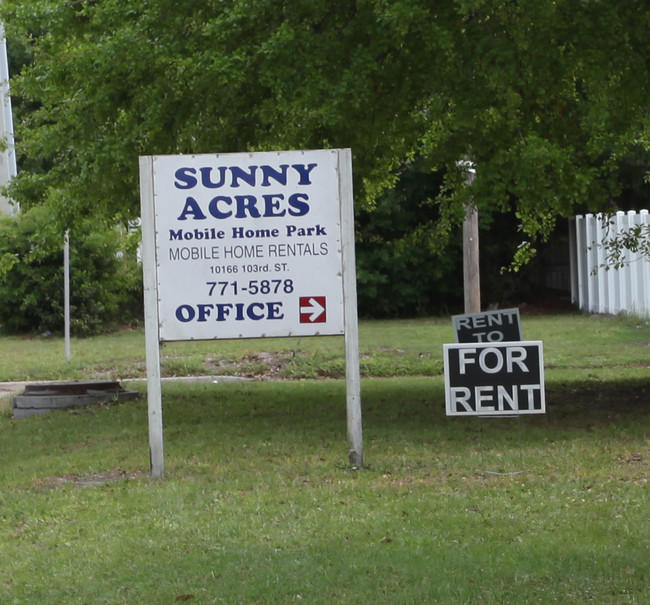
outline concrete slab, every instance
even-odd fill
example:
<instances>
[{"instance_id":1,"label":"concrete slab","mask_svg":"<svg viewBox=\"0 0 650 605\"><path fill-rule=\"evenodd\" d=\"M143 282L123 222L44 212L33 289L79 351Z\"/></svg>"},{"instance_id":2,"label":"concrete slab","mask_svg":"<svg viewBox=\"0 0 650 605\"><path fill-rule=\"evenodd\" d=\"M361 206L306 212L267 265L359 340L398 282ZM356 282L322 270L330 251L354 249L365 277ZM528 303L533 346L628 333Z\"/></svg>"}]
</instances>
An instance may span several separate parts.
<instances>
[{"instance_id":1,"label":"concrete slab","mask_svg":"<svg viewBox=\"0 0 650 605\"><path fill-rule=\"evenodd\" d=\"M123 400L137 398L141 393L124 389L121 384L135 383L146 386L146 378L138 378L115 381L80 381L62 382L52 381L6 382L0 383L0 397L15 395L12 401L14 418L22 418L36 414L42 414L57 409L64 409L109 401L113 399ZM161 382L211 383L216 384L226 382L241 382L250 381L250 378L231 376L207 375L205 376L171 377L163 377Z\"/></svg>"}]
</instances>

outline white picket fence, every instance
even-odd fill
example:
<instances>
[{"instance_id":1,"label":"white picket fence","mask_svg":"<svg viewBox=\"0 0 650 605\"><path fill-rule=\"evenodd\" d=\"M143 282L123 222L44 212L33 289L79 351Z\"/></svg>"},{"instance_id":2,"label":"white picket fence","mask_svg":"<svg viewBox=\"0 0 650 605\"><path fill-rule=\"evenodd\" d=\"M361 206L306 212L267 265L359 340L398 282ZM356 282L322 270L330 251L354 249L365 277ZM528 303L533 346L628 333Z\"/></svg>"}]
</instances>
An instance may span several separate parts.
<instances>
[{"instance_id":1,"label":"white picket fence","mask_svg":"<svg viewBox=\"0 0 650 605\"><path fill-rule=\"evenodd\" d=\"M650 317L650 261L637 253L625 252L624 267L604 269L607 262L606 253L601 243L605 237L613 238L616 234L635 226L646 224L650 225L650 215L646 209L641 211L619 212L610 217L599 214L580 215L571 220L570 230L571 288L572 302L583 310L595 313L614 314L625 312L643 317Z\"/></svg>"}]
</instances>

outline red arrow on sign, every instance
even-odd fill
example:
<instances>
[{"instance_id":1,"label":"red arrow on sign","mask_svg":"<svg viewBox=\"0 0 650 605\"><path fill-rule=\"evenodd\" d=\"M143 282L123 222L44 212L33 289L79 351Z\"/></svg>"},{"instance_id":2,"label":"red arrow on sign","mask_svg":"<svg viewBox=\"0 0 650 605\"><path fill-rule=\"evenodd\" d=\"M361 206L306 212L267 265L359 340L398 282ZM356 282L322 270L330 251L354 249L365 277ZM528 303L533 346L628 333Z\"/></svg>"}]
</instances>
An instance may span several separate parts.
<instances>
[{"instance_id":1,"label":"red arrow on sign","mask_svg":"<svg viewBox=\"0 0 650 605\"><path fill-rule=\"evenodd\" d=\"M322 323L326 322L326 296L309 296L307 297L299 297L300 315L300 323Z\"/></svg>"}]
</instances>

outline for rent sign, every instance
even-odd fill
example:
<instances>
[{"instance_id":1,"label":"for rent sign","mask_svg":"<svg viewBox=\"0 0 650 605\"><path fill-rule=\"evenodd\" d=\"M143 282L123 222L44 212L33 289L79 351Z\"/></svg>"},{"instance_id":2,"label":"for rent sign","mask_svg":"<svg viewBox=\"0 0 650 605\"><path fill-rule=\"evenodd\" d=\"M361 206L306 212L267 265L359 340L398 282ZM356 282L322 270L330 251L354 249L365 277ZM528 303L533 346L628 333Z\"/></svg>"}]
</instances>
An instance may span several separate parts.
<instances>
[{"instance_id":1,"label":"for rent sign","mask_svg":"<svg viewBox=\"0 0 650 605\"><path fill-rule=\"evenodd\" d=\"M153 156L153 176L160 340L177 340L333 334L344 334L341 227L341 205L339 197L339 150L318 150L185 156Z\"/></svg>"},{"instance_id":2,"label":"for rent sign","mask_svg":"<svg viewBox=\"0 0 650 605\"><path fill-rule=\"evenodd\" d=\"M443 344L446 406L447 415L500 415L545 413L543 353L541 341L519 341L521 342Z\"/></svg>"}]
</instances>

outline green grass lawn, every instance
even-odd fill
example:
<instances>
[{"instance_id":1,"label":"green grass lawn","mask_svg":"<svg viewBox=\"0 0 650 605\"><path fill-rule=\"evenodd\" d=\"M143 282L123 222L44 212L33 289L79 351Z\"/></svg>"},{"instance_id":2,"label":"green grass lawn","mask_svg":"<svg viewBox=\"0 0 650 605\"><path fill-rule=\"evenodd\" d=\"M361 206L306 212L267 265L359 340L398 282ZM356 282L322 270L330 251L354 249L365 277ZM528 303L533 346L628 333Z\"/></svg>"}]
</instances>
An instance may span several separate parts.
<instances>
[{"instance_id":1,"label":"green grass lawn","mask_svg":"<svg viewBox=\"0 0 650 605\"><path fill-rule=\"evenodd\" d=\"M499 419L445 417L441 343L454 339L449 319L361 323L365 469L353 472L347 461L343 345L339 338L168 344L163 347L163 373L241 374L257 378L245 383L163 384L166 475L161 481L149 477L146 399L13 420L6 405L0 424L0 603L50 604L231 603L552 603L645 604L650 602L650 508L647 483L650 464L650 327L638 319L570 315L521 317L525 338L544 340L547 386L547 414ZM144 336L139 331L73 341L73 361L61 360L64 345L57 339L0 338L0 380L123 378L143 376ZM144 393L143 381L128 383Z\"/></svg>"}]
</instances>

